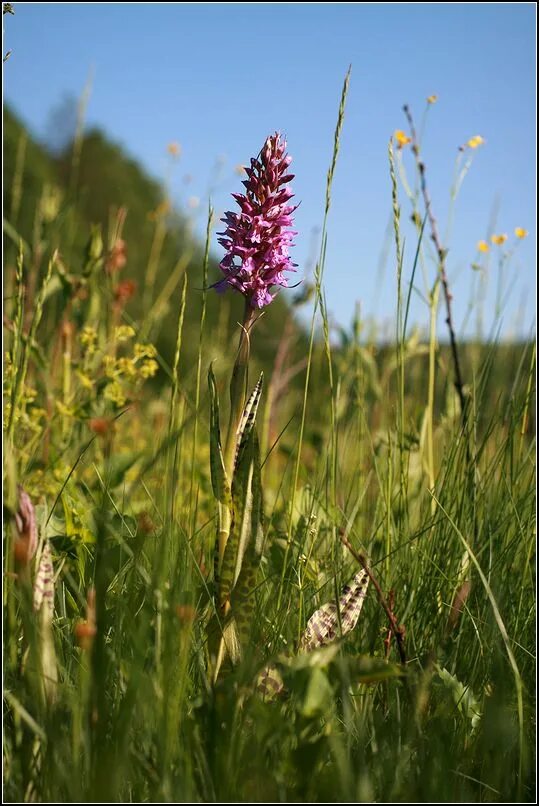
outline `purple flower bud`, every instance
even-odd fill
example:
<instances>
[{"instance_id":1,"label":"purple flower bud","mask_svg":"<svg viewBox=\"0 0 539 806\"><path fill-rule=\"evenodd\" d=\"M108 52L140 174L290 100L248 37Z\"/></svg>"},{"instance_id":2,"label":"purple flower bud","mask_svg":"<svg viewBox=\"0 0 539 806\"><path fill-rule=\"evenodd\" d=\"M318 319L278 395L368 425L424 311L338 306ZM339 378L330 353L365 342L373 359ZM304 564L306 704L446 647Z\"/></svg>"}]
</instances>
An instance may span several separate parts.
<instances>
[{"instance_id":1,"label":"purple flower bud","mask_svg":"<svg viewBox=\"0 0 539 806\"><path fill-rule=\"evenodd\" d=\"M286 204L294 196L291 187L284 187L295 177L287 171L292 159L286 153L286 140L278 132L268 137L258 157L250 159L250 167L246 169L247 179L243 181L247 194L232 193L242 212L227 212L221 220L228 226L219 241L227 253L219 265L225 278L216 285L216 290L222 292L228 286L234 288L247 297L254 308L262 308L273 300L272 288L276 286L287 287L288 281L283 273L297 270L288 253L295 231L284 229L293 225L292 215L297 207Z\"/></svg>"}]
</instances>

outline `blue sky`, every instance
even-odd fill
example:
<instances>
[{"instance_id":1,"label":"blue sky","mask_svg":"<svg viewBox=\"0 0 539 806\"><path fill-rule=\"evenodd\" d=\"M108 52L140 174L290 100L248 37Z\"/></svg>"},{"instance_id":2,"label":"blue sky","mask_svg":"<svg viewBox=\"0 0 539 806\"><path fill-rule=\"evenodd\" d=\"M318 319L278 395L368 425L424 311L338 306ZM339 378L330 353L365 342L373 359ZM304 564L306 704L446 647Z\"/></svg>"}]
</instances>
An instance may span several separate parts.
<instances>
[{"instance_id":1,"label":"blue sky","mask_svg":"<svg viewBox=\"0 0 539 806\"><path fill-rule=\"evenodd\" d=\"M512 249L515 226L530 230L503 269L501 289L509 293L500 328L503 336L528 335L535 322L536 258L536 165L535 4L302 4L14 3L15 16L4 16L4 50L13 50L4 68L4 97L39 137L46 134L52 109L68 94L79 96L92 68L93 83L86 121L101 126L159 179L167 173L167 143L178 141L183 152L172 177L172 192L180 205L192 197L200 199L200 211L188 207L202 233L209 186L218 212L231 206L228 193L242 189L234 168L256 154L271 131L285 131L296 177L293 185L298 202L295 258L302 278L312 262L314 232L322 223L326 179L342 83L350 63L352 76L330 216L325 282L328 305L335 322L348 327L358 300L364 316L373 315L390 329L395 309L395 260L391 247L386 264L381 260L392 206L386 145L394 129L407 129L401 106L409 102L419 125L427 96L436 93L439 101L430 108L423 149L434 210L444 236L457 147L478 133L484 138L459 194L449 243L448 268L458 329L462 329L473 284L481 276L469 267L477 259L476 242L488 236L491 219L495 215L494 231L510 235L504 250L491 248L485 273L484 329L494 323L500 252ZM423 275L418 268L410 321L427 324ZM410 277L415 244L406 225L404 278ZM401 187L402 218L406 222L411 211ZM467 334L475 332L475 314L468 321ZM426 274L432 281L434 268L427 263ZM439 317L439 333L444 336L443 315ZM410 153L403 154L410 175ZM221 254L214 236L214 255Z\"/></svg>"}]
</instances>

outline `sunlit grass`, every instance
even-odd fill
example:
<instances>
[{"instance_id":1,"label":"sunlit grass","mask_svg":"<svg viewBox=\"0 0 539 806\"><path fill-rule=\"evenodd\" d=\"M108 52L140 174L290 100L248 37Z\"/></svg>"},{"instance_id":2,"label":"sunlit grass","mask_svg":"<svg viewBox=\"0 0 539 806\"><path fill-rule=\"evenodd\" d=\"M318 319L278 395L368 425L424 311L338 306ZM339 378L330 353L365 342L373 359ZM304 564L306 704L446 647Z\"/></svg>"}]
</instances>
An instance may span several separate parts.
<instances>
[{"instance_id":1,"label":"sunlit grass","mask_svg":"<svg viewBox=\"0 0 539 806\"><path fill-rule=\"evenodd\" d=\"M332 281L324 260L331 231L331 187L345 115L348 74L340 103L325 198L325 214L307 338L291 316L280 330L252 328L248 388L266 371L258 418L264 515L262 546L246 640L233 664L225 651L217 669L212 641L220 640L219 582L214 576L219 510L210 464L215 460L216 399L223 431L229 412L228 391L240 330L224 296L218 319L208 314L209 245L214 213L209 207L206 250L195 252L190 241L169 274L159 263L168 232L157 218L143 286L137 290L122 269L137 243L124 240L125 209L111 212L108 231L97 228L77 234L76 201L65 198L51 214L49 196L39 201L33 242L21 241L15 219L5 226L14 269L6 278L6 358L4 368L4 796L7 801L190 801L343 802L532 801L534 797L535 537L534 344L457 343L463 385L455 377L455 352L436 337L445 255L434 255L419 173L407 178L402 153L416 141L400 130L389 151L397 286L394 344L381 346L357 313L352 329L333 335L323 287ZM374 579L353 630L343 629L344 610L335 616L341 639L306 653L305 627L316 610L343 599L343 587L358 575L358 558L364 558ZM409 321L409 297L420 274L427 281L425 341ZM400 196L410 205L418 241L402 249ZM10 205L14 219L25 204L22 145ZM156 346L172 299L175 325L170 356ZM53 610L35 606L36 580L54 590ZM78 134L70 192L74 195L85 142ZM224 466L231 476L235 448L223 440ZM260 682L269 669L279 683L272 695ZM41 561L46 545L52 549L53 580ZM39 546L33 558L28 551L34 516ZM503 247L502 235L494 235L478 252ZM35 513L21 511L21 488L29 494ZM144 303L135 317L127 304L138 294ZM405 663L394 637L403 638ZM271 338L269 359L261 348ZM209 392L203 382L211 365ZM481 301L472 297L470 316Z\"/></svg>"}]
</instances>

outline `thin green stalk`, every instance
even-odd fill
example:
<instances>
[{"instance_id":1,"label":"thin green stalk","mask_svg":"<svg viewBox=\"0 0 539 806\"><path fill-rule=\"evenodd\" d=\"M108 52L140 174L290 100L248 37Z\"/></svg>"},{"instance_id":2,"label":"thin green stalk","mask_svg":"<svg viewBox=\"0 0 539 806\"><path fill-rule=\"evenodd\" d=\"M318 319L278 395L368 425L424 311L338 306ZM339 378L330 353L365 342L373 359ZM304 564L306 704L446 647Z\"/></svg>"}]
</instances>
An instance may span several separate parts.
<instances>
[{"instance_id":1,"label":"thin green stalk","mask_svg":"<svg viewBox=\"0 0 539 806\"><path fill-rule=\"evenodd\" d=\"M302 412L296 458L293 476L293 482L288 515L288 533L277 602L277 609L280 608L289 553L292 542L292 525L298 481L304 432L313 353L316 316L321 297L322 282L323 278L326 237L328 216L331 202L331 191L338 154L351 71L351 66L346 75L343 86L334 138L332 161L327 176L325 210L322 231L320 257L315 269L315 294L310 329L308 357L303 397Z\"/></svg>"},{"instance_id":2,"label":"thin green stalk","mask_svg":"<svg viewBox=\"0 0 539 806\"><path fill-rule=\"evenodd\" d=\"M436 280L431 296L430 303L429 356L428 388L427 419L427 447L429 488L434 491L435 480L434 461L434 442L433 438L434 426L434 396L435 392L436 354L437 339L436 338L436 328L439 297L439 281Z\"/></svg>"},{"instance_id":3,"label":"thin green stalk","mask_svg":"<svg viewBox=\"0 0 539 806\"><path fill-rule=\"evenodd\" d=\"M30 355L35 339L38 326L41 321L47 288L52 274L53 267L56 261L56 253L49 261L46 275L36 300L36 306L22 354L21 365L15 376L15 385L12 391L12 404L10 414L10 419L8 429L8 436L11 442L13 441L13 432L15 421L15 414L23 397L23 391L28 369ZM21 261L20 272L22 278L22 263ZM22 308L17 309L22 313Z\"/></svg>"},{"instance_id":4,"label":"thin green stalk","mask_svg":"<svg viewBox=\"0 0 539 806\"><path fill-rule=\"evenodd\" d=\"M238 350L233 370L230 386L230 411L223 458L226 475L231 486L233 476L238 432L247 397L248 381L248 369L250 353L250 332L256 320L256 312L246 296L245 300L244 317L240 333ZM219 532L219 544L218 565L220 569L231 526L231 513L228 506L223 506Z\"/></svg>"},{"instance_id":5,"label":"thin green stalk","mask_svg":"<svg viewBox=\"0 0 539 806\"><path fill-rule=\"evenodd\" d=\"M192 250L188 250L182 254L164 284L156 299L145 318L144 326L140 332L139 337L142 341L146 341L147 334L151 332L154 324L162 317L166 314L171 298L188 267L193 256Z\"/></svg>"},{"instance_id":6,"label":"thin green stalk","mask_svg":"<svg viewBox=\"0 0 539 806\"><path fill-rule=\"evenodd\" d=\"M413 119L409 108L406 104L403 109L409 123L412 140L412 150L414 154L427 216L429 221L432 239L435 245L438 261L438 269L446 305L446 323L448 327L454 371L454 385L459 399L462 424L464 429L467 423L466 397L452 314L452 296L450 292L446 270L446 263L447 249L442 246L438 233L437 223L433 213L431 201L426 179L426 172L425 163L421 160Z\"/></svg>"},{"instance_id":7,"label":"thin green stalk","mask_svg":"<svg viewBox=\"0 0 539 806\"><path fill-rule=\"evenodd\" d=\"M460 167L464 151L459 149L455 163L454 178L450 193L450 199L444 243L449 243L453 223L456 201L463 182L472 164L471 156L465 163L461 170Z\"/></svg>"},{"instance_id":8,"label":"thin green stalk","mask_svg":"<svg viewBox=\"0 0 539 806\"><path fill-rule=\"evenodd\" d=\"M332 507L336 507L337 463L338 465L337 444L337 417L336 394L333 372L333 365L331 351L329 321L325 293L322 289L320 300L320 309L323 327L324 345L328 368L330 395L331 450L330 467L330 501ZM324 262L325 260L325 248L324 250Z\"/></svg>"},{"instance_id":9,"label":"thin green stalk","mask_svg":"<svg viewBox=\"0 0 539 806\"><path fill-rule=\"evenodd\" d=\"M64 320L61 329L61 338L63 342L62 363L62 392L63 404L66 408L70 405L72 379L71 375L72 363L72 325L68 320ZM62 421L62 437L65 439L69 432L70 424L68 418L64 417Z\"/></svg>"},{"instance_id":10,"label":"thin green stalk","mask_svg":"<svg viewBox=\"0 0 539 806\"><path fill-rule=\"evenodd\" d=\"M87 80L80 98L77 110L77 122L75 135L73 143L71 169L69 181L69 194L71 198L75 198L77 190L84 131L84 125L88 103L91 93L93 81L93 68L89 72Z\"/></svg>"},{"instance_id":11,"label":"thin green stalk","mask_svg":"<svg viewBox=\"0 0 539 806\"><path fill-rule=\"evenodd\" d=\"M256 319L256 312L246 296L243 321L241 328L237 353L230 384L230 413L225 443L224 460L225 468L230 484L232 480L234 465L238 428L240 424L247 396L248 382L248 369L250 353L250 332Z\"/></svg>"},{"instance_id":12,"label":"thin green stalk","mask_svg":"<svg viewBox=\"0 0 539 806\"><path fill-rule=\"evenodd\" d=\"M524 439L527 431L528 421L528 413L531 397L534 378L534 372L536 356L536 343L534 340L527 385L523 415L522 416L522 420L520 432L519 458L522 454Z\"/></svg>"},{"instance_id":13,"label":"thin green stalk","mask_svg":"<svg viewBox=\"0 0 539 806\"><path fill-rule=\"evenodd\" d=\"M186 303L187 279L187 274L184 274L184 278L179 308L176 345L172 374L172 387L169 418L169 426L168 435L169 439L176 430L179 424L183 422L183 405L180 412L177 411L180 382L180 358L182 342L183 329L183 325ZM178 454L178 441L175 441L173 451L172 464L169 468L170 450L168 453L166 478L170 478L170 501L171 523L174 523L174 505L176 497L176 484L178 476L177 472Z\"/></svg>"},{"instance_id":14,"label":"thin green stalk","mask_svg":"<svg viewBox=\"0 0 539 806\"><path fill-rule=\"evenodd\" d=\"M162 214L158 214L148 262L145 273L145 279L143 295L143 311L146 316L150 311L160 257L167 232L166 226L164 222L164 218ZM147 327L144 331L147 332Z\"/></svg>"},{"instance_id":15,"label":"thin green stalk","mask_svg":"<svg viewBox=\"0 0 539 806\"><path fill-rule=\"evenodd\" d=\"M10 417L7 431L9 439L12 443L15 412L17 402L20 389L21 379L22 353L23 349L22 344L22 333L24 313L24 298L23 269L24 261L22 243L20 243L18 256L16 264L16 284L17 292L13 322L13 336L11 354L11 372L12 372L11 383Z\"/></svg>"},{"instance_id":16,"label":"thin green stalk","mask_svg":"<svg viewBox=\"0 0 539 806\"><path fill-rule=\"evenodd\" d=\"M392 500L393 478L393 450L391 436L389 431L388 436L387 480L386 493L386 507L385 540L385 569L386 579L389 579L390 569L390 559L392 552Z\"/></svg>"},{"instance_id":17,"label":"thin green stalk","mask_svg":"<svg viewBox=\"0 0 539 806\"><path fill-rule=\"evenodd\" d=\"M206 234L205 248L202 272L202 303L200 323L196 378L194 424L192 450L191 459L191 471L189 501L189 515L192 521L192 534L195 530L196 511L193 515L192 510L196 453L198 434L198 420L200 397L201 370L203 345L204 329L206 314L208 267L210 243L210 235L214 212L210 202L208 206L208 216Z\"/></svg>"},{"instance_id":18,"label":"thin green stalk","mask_svg":"<svg viewBox=\"0 0 539 806\"><path fill-rule=\"evenodd\" d=\"M354 324L353 333L354 337L355 381L356 386L355 405L357 418L356 422L357 432L358 469L356 486L360 496L363 488L363 478L362 474L363 466L363 422L364 416L363 412L364 406L362 400L364 401L364 367L361 358L361 346L360 307L359 302L356 305L356 313L354 319Z\"/></svg>"},{"instance_id":19,"label":"thin green stalk","mask_svg":"<svg viewBox=\"0 0 539 806\"><path fill-rule=\"evenodd\" d=\"M405 498L404 447L404 354L405 330L403 323L402 275L403 252L400 234L400 210L394 161L393 142L392 137L389 142L388 150L390 174L392 189L392 199L393 219L396 253L397 285L397 332L396 336L398 387L397 426L399 453L399 469L400 479L399 494L402 512Z\"/></svg>"}]
</instances>

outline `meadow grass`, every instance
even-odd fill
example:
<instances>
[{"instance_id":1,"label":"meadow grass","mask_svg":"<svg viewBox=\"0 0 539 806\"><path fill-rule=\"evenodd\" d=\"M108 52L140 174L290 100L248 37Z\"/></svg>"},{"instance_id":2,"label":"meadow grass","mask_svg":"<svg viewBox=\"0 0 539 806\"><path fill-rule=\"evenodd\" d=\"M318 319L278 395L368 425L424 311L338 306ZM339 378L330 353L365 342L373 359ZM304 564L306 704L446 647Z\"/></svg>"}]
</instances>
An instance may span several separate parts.
<instances>
[{"instance_id":1,"label":"meadow grass","mask_svg":"<svg viewBox=\"0 0 539 806\"><path fill-rule=\"evenodd\" d=\"M197 332L184 330L189 282L207 290L209 246L213 213L210 207L205 255L194 277L180 260L172 285L157 290L160 230L157 222L140 319L132 319L114 294L110 263L121 235L121 214L112 219L107 242L94 230L76 273L54 251L40 273L35 244L21 243L6 305L4 500L4 797L6 801L468 802L534 800L535 556L534 344L456 344L465 385L455 385L454 350L438 342L436 326L445 255L430 261L429 214L404 175L404 187L417 220L417 242L411 263L405 259L400 230L399 176L403 178L402 153L389 143L397 285L395 341L384 349L365 336L360 314L339 344L333 340L323 285L333 175L336 168L349 76L345 77L328 180L307 353L295 376L301 383L286 383L288 329L278 334L273 375L266 379L267 409L263 410L261 480L264 502L263 538L247 641L236 664L226 659L213 675L210 626L220 616L214 561L218 514L210 468L215 421L203 378L212 361L223 426L228 410L226 394L236 355L221 321L208 320L204 289ZM324 604L334 600L366 562L374 579L355 628L340 640L309 653L298 652L308 619ZM179 288L177 338L171 365L153 346L162 300ZM427 339L422 341L408 323L410 296L418 268L429 277ZM20 488L33 500L39 543L34 559L28 556L29 517L21 521ZM269 666L279 674L283 689L274 697L260 693L260 673ZM52 607L34 608L36 580L51 592ZM42 558L45 545L51 546L55 578L46 580ZM249 389L258 376L254 323ZM186 341L198 344L194 365L182 362ZM392 624L403 642L406 662L399 653ZM73 157L78 172L81 137Z\"/></svg>"}]
</instances>

